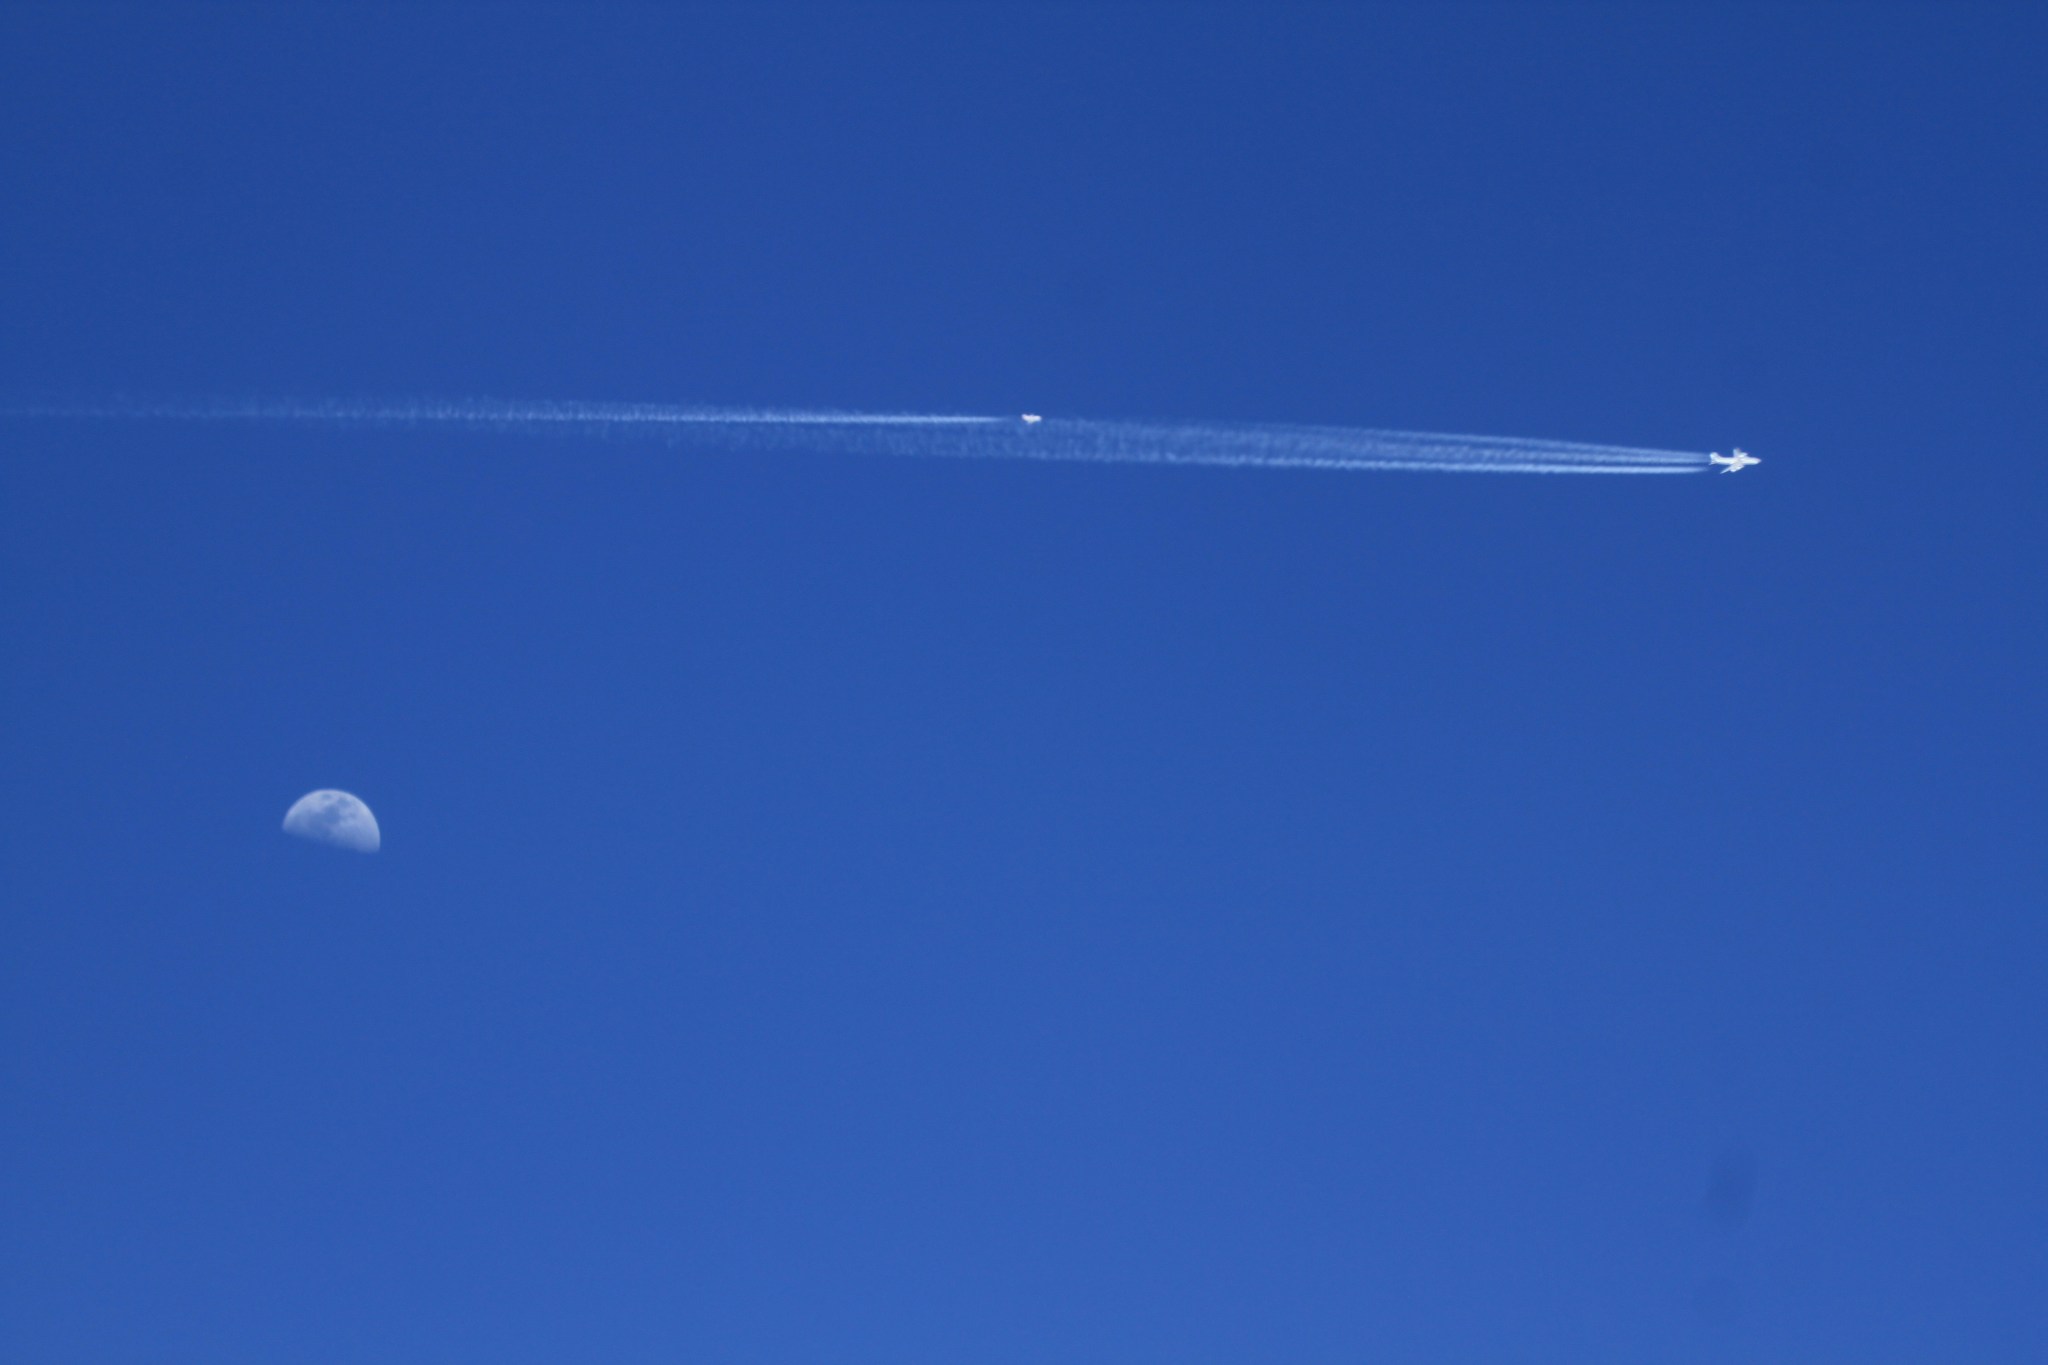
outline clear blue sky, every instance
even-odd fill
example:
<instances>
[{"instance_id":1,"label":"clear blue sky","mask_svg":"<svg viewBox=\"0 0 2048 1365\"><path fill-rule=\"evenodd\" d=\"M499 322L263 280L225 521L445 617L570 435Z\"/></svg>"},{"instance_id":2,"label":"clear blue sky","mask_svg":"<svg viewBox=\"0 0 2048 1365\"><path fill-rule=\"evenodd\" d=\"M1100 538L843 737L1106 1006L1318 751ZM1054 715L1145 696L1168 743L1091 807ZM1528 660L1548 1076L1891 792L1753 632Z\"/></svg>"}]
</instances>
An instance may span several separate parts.
<instances>
[{"instance_id":1,"label":"clear blue sky","mask_svg":"<svg viewBox=\"0 0 2048 1365\"><path fill-rule=\"evenodd\" d=\"M695 455L654 445L457 433L8 421L0 430L0 1356L76 1362L1609 1362L2048 1359L2048 1029L2043 690L2048 18L2023 6L836 6L825 9L34 6L0 8L0 397L568 398L1343 423L1758 452L1742 476L1643 480L1346 475ZM294 797L326 785L357 791L384 824L370 858L293 842L277 826Z\"/></svg>"}]
</instances>

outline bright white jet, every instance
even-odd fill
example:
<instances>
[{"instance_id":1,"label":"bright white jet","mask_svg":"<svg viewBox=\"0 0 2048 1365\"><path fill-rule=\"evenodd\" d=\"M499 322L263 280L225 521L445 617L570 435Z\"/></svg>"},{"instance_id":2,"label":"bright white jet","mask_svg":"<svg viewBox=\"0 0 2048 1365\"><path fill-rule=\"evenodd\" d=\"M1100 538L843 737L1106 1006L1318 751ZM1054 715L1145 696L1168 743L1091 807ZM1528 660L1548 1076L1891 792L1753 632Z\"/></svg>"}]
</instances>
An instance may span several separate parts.
<instances>
[{"instance_id":1,"label":"bright white jet","mask_svg":"<svg viewBox=\"0 0 2048 1365\"><path fill-rule=\"evenodd\" d=\"M1711 464L1722 466L1723 473L1734 473L1746 467L1761 463L1759 458L1749 455L1737 447L1731 456L1723 457L1716 453L1710 453L1709 459Z\"/></svg>"},{"instance_id":2,"label":"bright white jet","mask_svg":"<svg viewBox=\"0 0 2048 1365\"><path fill-rule=\"evenodd\" d=\"M1026 424L1038 424L1043 420L1041 416L1037 414L1026 413L1021 415L1021 420Z\"/></svg>"}]
</instances>

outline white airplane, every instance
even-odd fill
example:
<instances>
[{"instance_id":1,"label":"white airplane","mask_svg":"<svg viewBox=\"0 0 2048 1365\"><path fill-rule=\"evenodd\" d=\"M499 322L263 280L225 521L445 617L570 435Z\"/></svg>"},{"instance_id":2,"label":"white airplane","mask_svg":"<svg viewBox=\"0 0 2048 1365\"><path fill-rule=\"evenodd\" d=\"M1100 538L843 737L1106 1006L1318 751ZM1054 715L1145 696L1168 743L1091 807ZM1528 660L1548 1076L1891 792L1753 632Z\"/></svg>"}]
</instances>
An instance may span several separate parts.
<instances>
[{"instance_id":1,"label":"white airplane","mask_svg":"<svg viewBox=\"0 0 2048 1365\"><path fill-rule=\"evenodd\" d=\"M1026 413L1021 415L1021 420L1026 424L1038 424L1043 420L1041 415Z\"/></svg>"},{"instance_id":2,"label":"white airplane","mask_svg":"<svg viewBox=\"0 0 2048 1365\"><path fill-rule=\"evenodd\" d=\"M1709 459L1711 464L1722 466L1722 472L1727 473L1736 472L1746 467L1760 463L1760 459L1748 454L1736 447L1730 457L1723 457L1716 453L1710 453Z\"/></svg>"}]
</instances>

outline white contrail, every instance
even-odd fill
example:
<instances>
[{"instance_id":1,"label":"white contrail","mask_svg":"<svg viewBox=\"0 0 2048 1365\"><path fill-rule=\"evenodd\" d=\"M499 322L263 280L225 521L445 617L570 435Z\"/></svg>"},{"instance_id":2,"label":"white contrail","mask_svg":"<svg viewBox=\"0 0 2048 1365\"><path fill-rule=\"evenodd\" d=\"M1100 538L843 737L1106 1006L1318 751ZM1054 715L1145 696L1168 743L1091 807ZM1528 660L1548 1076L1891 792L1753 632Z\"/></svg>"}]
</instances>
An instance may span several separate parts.
<instances>
[{"instance_id":1,"label":"white contrail","mask_svg":"<svg viewBox=\"0 0 2048 1365\"><path fill-rule=\"evenodd\" d=\"M754 448L823 449L849 454L1277 468L1576 474L1669 474L1702 472L1710 465L1704 453L1542 440L1277 424L1158 423L968 415L703 408L658 404L472 400L388 403L281 401L20 406L3 410L14 417L236 421L391 426L461 426L504 431L656 434L674 443L720 443Z\"/></svg>"}]
</instances>

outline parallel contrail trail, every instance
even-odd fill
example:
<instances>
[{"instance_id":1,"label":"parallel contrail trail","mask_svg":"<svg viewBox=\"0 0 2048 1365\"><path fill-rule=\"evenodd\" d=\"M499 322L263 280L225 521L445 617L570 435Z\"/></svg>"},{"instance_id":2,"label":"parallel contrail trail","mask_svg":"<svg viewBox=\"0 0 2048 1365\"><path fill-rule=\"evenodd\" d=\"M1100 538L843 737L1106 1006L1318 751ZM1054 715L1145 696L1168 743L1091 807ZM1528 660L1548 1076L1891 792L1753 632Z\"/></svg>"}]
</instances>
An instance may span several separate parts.
<instances>
[{"instance_id":1,"label":"parallel contrail trail","mask_svg":"<svg viewBox=\"0 0 2048 1365\"><path fill-rule=\"evenodd\" d=\"M677 444L831 451L850 454L1272 468L1571 474L1675 474L1703 472L1710 464L1704 453L1556 441L1281 424L1167 423L1003 416L704 408L657 404L471 400L465 401L384 403L266 401L237 403L148 403L0 408L14 417L301 423L366 426L448 426L507 431L655 435Z\"/></svg>"}]
</instances>

